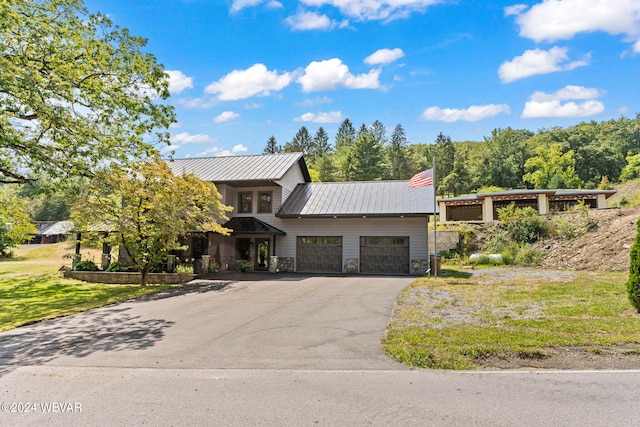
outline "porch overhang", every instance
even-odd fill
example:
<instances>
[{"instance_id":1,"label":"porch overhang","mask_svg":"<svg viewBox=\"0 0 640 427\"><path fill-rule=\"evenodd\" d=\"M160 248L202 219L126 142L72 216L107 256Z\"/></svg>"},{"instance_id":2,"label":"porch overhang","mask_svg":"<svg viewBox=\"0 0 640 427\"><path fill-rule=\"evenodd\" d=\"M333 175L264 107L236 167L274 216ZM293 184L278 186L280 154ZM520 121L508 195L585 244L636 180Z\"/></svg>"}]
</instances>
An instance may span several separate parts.
<instances>
[{"instance_id":1,"label":"porch overhang","mask_svg":"<svg viewBox=\"0 0 640 427\"><path fill-rule=\"evenodd\" d=\"M234 217L224 224L224 227L232 230L231 235L248 234L278 235L283 236L287 234L285 232L269 224L254 217Z\"/></svg>"}]
</instances>

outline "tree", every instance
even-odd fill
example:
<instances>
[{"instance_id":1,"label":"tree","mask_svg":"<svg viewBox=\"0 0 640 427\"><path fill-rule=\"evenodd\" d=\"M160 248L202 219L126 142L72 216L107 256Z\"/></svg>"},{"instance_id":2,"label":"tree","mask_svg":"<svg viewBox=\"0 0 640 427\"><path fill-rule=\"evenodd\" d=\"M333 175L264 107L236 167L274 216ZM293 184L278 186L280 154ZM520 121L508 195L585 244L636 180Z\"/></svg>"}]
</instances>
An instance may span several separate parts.
<instances>
[{"instance_id":1,"label":"tree","mask_svg":"<svg viewBox=\"0 0 640 427\"><path fill-rule=\"evenodd\" d=\"M636 225L637 231L630 254L630 260L629 279L626 284L629 300L640 314L640 220L638 220Z\"/></svg>"},{"instance_id":2,"label":"tree","mask_svg":"<svg viewBox=\"0 0 640 427\"><path fill-rule=\"evenodd\" d=\"M336 168L334 164L334 156L330 154L325 154L327 155L321 156L317 162L318 177L321 182L331 182L335 181L336 177Z\"/></svg>"},{"instance_id":3,"label":"tree","mask_svg":"<svg viewBox=\"0 0 640 427\"><path fill-rule=\"evenodd\" d=\"M377 120L373 122L369 131L374 137L375 141L379 143L380 145L385 146L387 143L386 129L384 125L379 121Z\"/></svg>"},{"instance_id":4,"label":"tree","mask_svg":"<svg viewBox=\"0 0 640 427\"><path fill-rule=\"evenodd\" d=\"M524 184L522 178L525 173L525 161L534 154L528 144L533 135L530 131L508 128L504 129L494 129L490 138L485 138L485 149L479 159L477 173L481 185L488 186L498 186L504 188L522 188Z\"/></svg>"},{"instance_id":5,"label":"tree","mask_svg":"<svg viewBox=\"0 0 640 427\"><path fill-rule=\"evenodd\" d=\"M308 130L306 126L302 126L298 131L291 142L286 143L284 149L285 152L301 152L305 154L309 154L311 147L311 137Z\"/></svg>"},{"instance_id":6,"label":"tree","mask_svg":"<svg viewBox=\"0 0 640 427\"><path fill-rule=\"evenodd\" d=\"M29 183L31 171L46 172L53 176L64 177L92 174L98 166L110 161L126 163L154 153L157 145L168 143L169 137L165 130L175 119L173 108L158 101L169 98L167 74L153 56L142 51L146 41L114 26L104 14L89 15L81 0L1 0L0 8L0 183Z\"/></svg>"},{"instance_id":7,"label":"tree","mask_svg":"<svg viewBox=\"0 0 640 427\"><path fill-rule=\"evenodd\" d=\"M282 152L282 147L278 145L275 137L271 136L268 140L266 145L263 151L263 154L274 154Z\"/></svg>"},{"instance_id":8,"label":"tree","mask_svg":"<svg viewBox=\"0 0 640 427\"><path fill-rule=\"evenodd\" d=\"M310 155L310 161L314 163L327 154L331 152L331 146L329 143L329 137L323 127L320 127L314 136L311 142Z\"/></svg>"},{"instance_id":9,"label":"tree","mask_svg":"<svg viewBox=\"0 0 640 427\"><path fill-rule=\"evenodd\" d=\"M337 151L342 149L345 147L350 147L355 140L356 133L354 128L352 124L347 117L340 125L336 134L335 143L335 147Z\"/></svg>"},{"instance_id":10,"label":"tree","mask_svg":"<svg viewBox=\"0 0 640 427\"><path fill-rule=\"evenodd\" d=\"M389 179L397 180L410 178L411 173L408 155L406 145L407 145L406 134L401 124L398 124L395 128L391 136L390 144L387 150L387 162L388 168L387 175Z\"/></svg>"},{"instance_id":11,"label":"tree","mask_svg":"<svg viewBox=\"0 0 640 427\"><path fill-rule=\"evenodd\" d=\"M358 136L353 146L352 152L353 162L353 169L350 178L356 181L377 180L382 178L383 168L381 163L382 159L382 147L375 139L371 133L365 133Z\"/></svg>"},{"instance_id":12,"label":"tree","mask_svg":"<svg viewBox=\"0 0 640 427\"><path fill-rule=\"evenodd\" d=\"M9 249L19 246L29 239L30 233L36 233L36 228L30 221L27 209L27 202L23 199L17 196L14 191L6 186L0 189L0 256L4 257L9 254Z\"/></svg>"},{"instance_id":13,"label":"tree","mask_svg":"<svg viewBox=\"0 0 640 427\"><path fill-rule=\"evenodd\" d=\"M135 164L129 170L114 164L107 169L98 172L85 189L84 193L74 205L72 213L73 221L80 230L94 230L106 227L113 230L105 240L113 245L119 245L124 248L129 259L141 273L141 285L146 285L147 276L152 267L162 262L169 252L180 247L179 238L194 230L215 232L226 235L229 230L222 227L219 222L227 220L225 212L231 209L221 203L222 197L212 183L201 181L192 174L177 176L173 175L170 168L159 157L149 161Z\"/></svg>"},{"instance_id":14,"label":"tree","mask_svg":"<svg viewBox=\"0 0 640 427\"><path fill-rule=\"evenodd\" d=\"M537 155L527 160L525 166L530 172L524 175L523 180L534 184L536 189L549 189L551 183L558 185L562 185L566 188L578 187L580 184L580 180L575 171L575 162L573 149L563 154L561 144L553 144L547 147L541 145L536 148Z\"/></svg>"},{"instance_id":15,"label":"tree","mask_svg":"<svg viewBox=\"0 0 640 427\"><path fill-rule=\"evenodd\" d=\"M455 156L455 148L450 137L440 132L437 137L435 143L436 168L436 179L439 183L441 180L452 172L454 166Z\"/></svg>"}]
</instances>

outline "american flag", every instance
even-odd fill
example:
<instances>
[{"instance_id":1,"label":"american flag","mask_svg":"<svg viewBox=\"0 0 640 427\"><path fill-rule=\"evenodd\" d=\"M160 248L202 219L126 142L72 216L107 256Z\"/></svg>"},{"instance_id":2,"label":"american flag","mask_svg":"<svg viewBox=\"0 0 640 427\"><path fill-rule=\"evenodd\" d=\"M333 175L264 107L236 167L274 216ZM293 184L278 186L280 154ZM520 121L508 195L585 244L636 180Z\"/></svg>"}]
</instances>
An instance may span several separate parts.
<instances>
[{"instance_id":1,"label":"american flag","mask_svg":"<svg viewBox=\"0 0 640 427\"><path fill-rule=\"evenodd\" d=\"M433 168L416 174L409 180L408 185L413 188L416 188L424 186L433 186Z\"/></svg>"}]
</instances>

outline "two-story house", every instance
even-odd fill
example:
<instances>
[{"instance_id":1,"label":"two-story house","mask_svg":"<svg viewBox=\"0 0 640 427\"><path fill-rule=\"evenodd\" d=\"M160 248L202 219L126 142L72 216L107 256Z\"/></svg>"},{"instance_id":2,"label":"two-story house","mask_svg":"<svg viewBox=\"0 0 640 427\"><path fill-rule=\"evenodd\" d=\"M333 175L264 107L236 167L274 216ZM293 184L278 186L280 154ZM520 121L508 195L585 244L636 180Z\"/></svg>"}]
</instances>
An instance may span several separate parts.
<instances>
[{"instance_id":1,"label":"two-story house","mask_svg":"<svg viewBox=\"0 0 640 427\"><path fill-rule=\"evenodd\" d=\"M189 256L214 255L218 247L222 260L222 268L231 268L242 260L253 270L288 271L316 273L424 274L427 269L428 252L427 221L435 211L433 187L410 188L405 181L391 181L312 183L304 158L300 152L265 155L177 159L168 163L174 173L193 173L202 180L213 182L222 196L222 203L234 207L225 226L233 231L229 237L203 231L190 236Z\"/></svg>"}]
</instances>

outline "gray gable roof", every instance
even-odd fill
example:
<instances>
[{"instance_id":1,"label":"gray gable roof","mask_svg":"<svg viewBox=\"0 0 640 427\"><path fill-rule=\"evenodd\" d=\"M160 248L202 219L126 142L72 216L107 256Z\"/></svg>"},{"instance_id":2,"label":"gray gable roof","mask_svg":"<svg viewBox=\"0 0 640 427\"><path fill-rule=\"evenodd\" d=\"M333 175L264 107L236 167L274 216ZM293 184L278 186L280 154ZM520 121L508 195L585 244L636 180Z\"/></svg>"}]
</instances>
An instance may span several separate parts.
<instances>
[{"instance_id":1,"label":"gray gable roof","mask_svg":"<svg viewBox=\"0 0 640 427\"><path fill-rule=\"evenodd\" d=\"M377 217L423 216L434 213L434 195L432 186L426 187L412 188L408 186L408 181L372 181L368 182L303 183L297 186L275 215L281 217L360 217L364 216Z\"/></svg>"},{"instance_id":2,"label":"gray gable roof","mask_svg":"<svg viewBox=\"0 0 640 427\"><path fill-rule=\"evenodd\" d=\"M291 167L298 163L307 182L311 181L302 153L281 153L264 155L194 158L177 159L167 162L174 174L193 173L202 180L219 183L229 183L245 181L279 181Z\"/></svg>"}]
</instances>

